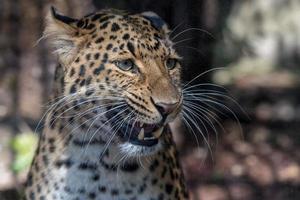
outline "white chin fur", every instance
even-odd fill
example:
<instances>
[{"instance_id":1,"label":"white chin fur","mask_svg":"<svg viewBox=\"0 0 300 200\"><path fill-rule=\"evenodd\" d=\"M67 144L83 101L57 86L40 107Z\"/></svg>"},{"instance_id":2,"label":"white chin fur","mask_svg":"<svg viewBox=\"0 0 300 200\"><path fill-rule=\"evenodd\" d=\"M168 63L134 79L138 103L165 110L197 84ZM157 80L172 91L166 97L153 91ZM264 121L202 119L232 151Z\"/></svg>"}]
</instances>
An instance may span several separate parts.
<instances>
[{"instance_id":1,"label":"white chin fur","mask_svg":"<svg viewBox=\"0 0 300 200\"><path fill-rule=\"evenodd\" d=\"M158 151L162 148L162 145L160 141L155 145L150 147L135 145L128 142L124 143L119 145L121 152L129 156L130 157L144 156L148 156L152 155Z\"/></svg>"}]
</instances>

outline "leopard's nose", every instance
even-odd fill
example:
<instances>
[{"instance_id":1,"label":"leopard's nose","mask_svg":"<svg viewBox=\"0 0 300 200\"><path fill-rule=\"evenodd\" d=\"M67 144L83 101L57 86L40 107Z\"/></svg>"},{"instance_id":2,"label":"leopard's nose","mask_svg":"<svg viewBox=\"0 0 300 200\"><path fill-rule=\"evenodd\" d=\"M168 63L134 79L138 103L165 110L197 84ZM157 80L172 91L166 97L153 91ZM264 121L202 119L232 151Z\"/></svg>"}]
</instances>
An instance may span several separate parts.
<instances>
[{"instance_id":1,"label":"leopard's nose","mask_svg":"<svg viewBox=\"0 0 300 200\"><path fill-rule=\"evenodd\" d=\"M155 106L160 113L164 119L176 109L178 103L156 103Z\"/></svg>"}]
</instances>

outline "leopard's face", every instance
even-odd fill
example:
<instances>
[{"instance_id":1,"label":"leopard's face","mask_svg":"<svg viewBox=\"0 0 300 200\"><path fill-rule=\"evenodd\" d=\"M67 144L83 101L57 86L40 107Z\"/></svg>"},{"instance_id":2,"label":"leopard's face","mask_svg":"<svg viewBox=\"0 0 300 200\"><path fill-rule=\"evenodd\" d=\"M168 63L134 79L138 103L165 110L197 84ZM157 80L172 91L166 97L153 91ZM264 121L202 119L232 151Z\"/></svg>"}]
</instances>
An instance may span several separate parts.
<instances>
[{"instance_id":1,"label":"leopard's face","mask_svg":"<svg viewBox=\"0 0 300 200\"><path fill-rule=\"evenodd\" d=\"M53 15L56 22L63 23L63 28L67 27L72 34L68 41L73 49L66 51L60 49L56 50L61 54L60 59L65 68L64 83L64 96L74 95L82 102L89 98L93 100L89 106L85 104L77 105L82 107L81 112L92 107L101 111L94 114L95 120L98 115L104 115L112 128L110 135L116 140L123 151L132 154L148 154L157 150L161 147L160 140L164 127L177 116L181 108L182 98L180 84L180 67L179 58L168 37L168 31L165 25L157 26L157 20L161 20L158 16L151 13L131 15L117 13L109 11L104 11L90 15L79 20L64 17L54 12ZM51 33L51 28L47 31Z\"/></svg>"}]
</instances>

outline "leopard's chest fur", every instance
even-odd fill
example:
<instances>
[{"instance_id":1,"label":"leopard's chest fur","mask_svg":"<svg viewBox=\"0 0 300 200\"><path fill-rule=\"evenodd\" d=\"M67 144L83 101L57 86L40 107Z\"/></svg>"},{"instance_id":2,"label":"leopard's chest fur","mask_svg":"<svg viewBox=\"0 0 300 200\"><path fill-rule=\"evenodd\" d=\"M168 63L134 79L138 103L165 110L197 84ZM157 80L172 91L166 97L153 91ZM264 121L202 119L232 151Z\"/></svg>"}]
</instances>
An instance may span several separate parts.
<instances>
[{"instance_id":1,"label":"leopard's chest fur","mask_svg":"<svg viewBox=\"0 0 300 200\"><path fill-rule=\"evenodd\" d=\"M174 145L168 128L164 134L165 146L163 150L150 157L144 157L129 159L117 154L120 151L113 146L108 147L104 154L103 151L106 147L106 143L99 137L94 137L93 140L88 140L82 136L76 137L76 131L70 137L66 137L61 134L56 129L46 128L40 142L38 151L32 166L27 184L26 195L28 199L66 200L105 199L119 200L138 199L161 200L166 199L186 199L187 195L185 189L182 172L179 165ZM56 127L61 127L58 123ZM80 129L78 132L84 131Z\"/></svg>"}]
</instances>

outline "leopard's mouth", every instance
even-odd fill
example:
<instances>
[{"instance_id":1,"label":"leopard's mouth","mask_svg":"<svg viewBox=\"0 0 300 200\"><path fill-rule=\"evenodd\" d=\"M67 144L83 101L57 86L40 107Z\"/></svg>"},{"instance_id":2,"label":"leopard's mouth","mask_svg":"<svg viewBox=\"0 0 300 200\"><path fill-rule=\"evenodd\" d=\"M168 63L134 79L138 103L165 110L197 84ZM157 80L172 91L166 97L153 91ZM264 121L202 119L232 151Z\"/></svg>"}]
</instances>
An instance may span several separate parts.
<instances>
[{"instance_id":1,"label":"leopard's mouth","mask_svg":"<svg viewBox=\"0 0 300 200\"><path fill-rule=\"evenodd\" d=\"M159 123L160 124L148 124L140 122L136 122L132 124L127 124L121 127L118 133L121 138L126 142L126 141L134 145L145 146L151 147L157 144L162 133L164 128L163 124Z\"/></svg>"},{"instance_id":2,"label":"leopard's mouth","mask_svg":"<svg viewBox=\"0 0 300 200\"><path fill-rule=\"evenodd\" d=\"M163 132L165 125L164 121L159 122L161 123L152 124L144 123L140 121L132 121L128 122L125 122L118 126L117 130L117 134L123 143L124 142L128 142L134 145L149 147L151 147L157 145L159 141L159 139ZM118 111L110 112L110 113L108 117L111 118L119 114ZM126 114L121 118L126 118ZM112 122L115 123L119 123L116 121Z\"/></svg>"}]
</instances>

